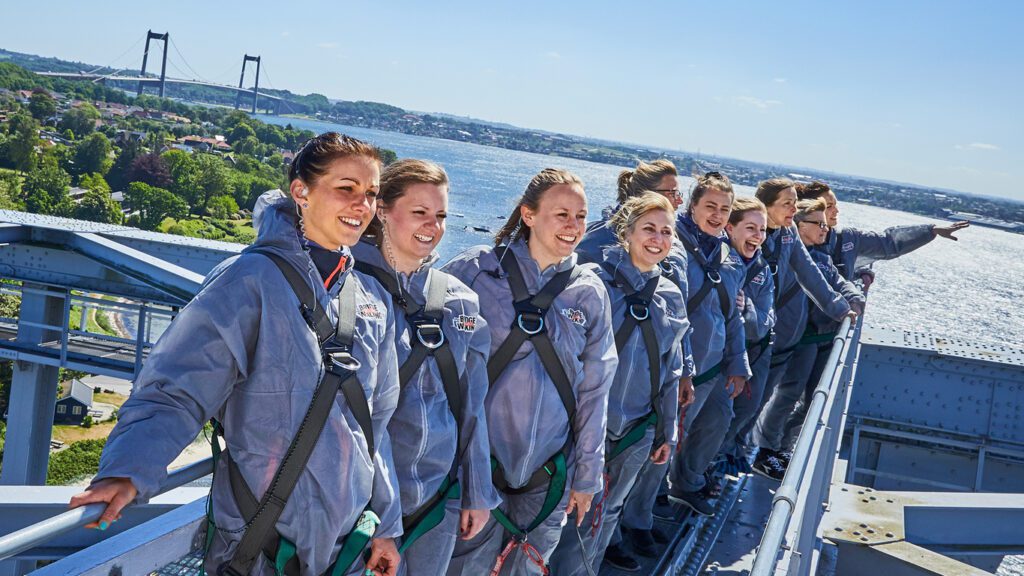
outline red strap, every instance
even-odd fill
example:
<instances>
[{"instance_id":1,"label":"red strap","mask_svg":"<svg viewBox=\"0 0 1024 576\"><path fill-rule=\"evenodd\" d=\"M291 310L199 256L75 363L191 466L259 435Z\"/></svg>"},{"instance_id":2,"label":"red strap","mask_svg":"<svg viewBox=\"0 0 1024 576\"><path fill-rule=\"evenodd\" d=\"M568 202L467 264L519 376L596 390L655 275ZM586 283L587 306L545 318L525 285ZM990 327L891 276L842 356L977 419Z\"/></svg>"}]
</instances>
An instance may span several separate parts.
<instances>
[{"instance_id":1,"label":"red strap","mask_svg":"<svg viewBox=\"0 0 1024 576\"><path fill-rule=\"evenodd\" d=\"M514 538L507 543L503 550L498 556L491 572L489 576L499 576L502 568L507 558L517 547L521 547L523 552L529 560L539 567L543 576L549 576L549 569L545 564L541 553L532 545L526 541L520 541Z\"/></svg>"},{"instance_id":2,"label":"red strap","mask_svg":"<svg viewBox=\"0 0 1024 576\"><path fill-rule=\"evenodd\" d=\"M684 438L685 438L684 422L687 410L687 407L683 407L679 416L678 423L678 440L677 444L675 448L675 453L678 454L681 450Z\"/></svg>"},{"instance_id":3,"label":"red strap","mask_svg":"<svg viewBox=\"0 0 1024 576\"><path fill-rule=\"evenodd\" d=\"M610 481L610 475L606 473L603 474L604 489L602 492L600 499L594 508L594 512L591 523L591 536L595 537L603 519L603 504L604 504L611 486Z\"/></svg>"},{"instance_id":4,"label":"red strap","mask_svg":"<svg viewBox=\"0 0 1024 576\"><path fill-rule=\"evenodd\" d=\"M347 257L341 256L336 267L327 278L324 282L325 289L329 289L331 282L339 272L341 270L342 270L347 262Z\"/></svg>"}]
</instances>

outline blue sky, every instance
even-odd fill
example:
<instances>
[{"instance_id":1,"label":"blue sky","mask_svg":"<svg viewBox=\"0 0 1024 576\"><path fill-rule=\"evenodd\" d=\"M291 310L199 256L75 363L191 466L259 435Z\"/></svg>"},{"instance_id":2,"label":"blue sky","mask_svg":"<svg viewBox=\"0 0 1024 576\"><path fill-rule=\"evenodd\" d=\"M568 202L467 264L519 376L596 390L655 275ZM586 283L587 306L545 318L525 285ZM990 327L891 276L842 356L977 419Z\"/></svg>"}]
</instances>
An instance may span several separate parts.
<instances>
[{"instance_id":1,"label":"blue sky","mask_svg":"<svg viewBox=\"0 0 1024 576\"><path fill-rule=\"evenodd\" d=\"M174 45L169 54L170 74L236 83L243 52L263 56L264 84L303 93L315 91L333 98L381 101L414 110L451 113L523 126L636 143L1024 199L1024 113L1020 110L1024 97L1024 3L927 1L787 2L539 2L422 2L356 0L348 2L179 2L175 3L107 2L83 8L81 2L6 2L5 21L26 23L5 26L0 48L95 63L139 67L145 30L170 31Z\"/></svg>"}]
</instances>

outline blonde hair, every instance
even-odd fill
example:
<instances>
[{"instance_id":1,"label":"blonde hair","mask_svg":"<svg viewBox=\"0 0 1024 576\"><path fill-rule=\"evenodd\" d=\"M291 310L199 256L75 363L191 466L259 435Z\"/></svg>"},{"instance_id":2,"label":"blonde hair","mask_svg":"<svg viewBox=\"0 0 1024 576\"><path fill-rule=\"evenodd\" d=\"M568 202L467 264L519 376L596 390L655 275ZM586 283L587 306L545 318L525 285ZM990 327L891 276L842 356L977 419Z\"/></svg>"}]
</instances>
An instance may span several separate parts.
<instances>
[{"instance_id":1,"label":"blonde hair","mask_svg":"<svg viewBox=\"0 0 1024 576\"><path fill-rule=\"evenodd\" d=\"M767 219L767 211L765 205L761 201L756 198L748 197L736 197L732 204L732 210L729 219L729 224L735 225L742 221L745 216L748 212L755 211L761 212Z\"/></svg>"},{"instance_id":2,"label":"blonde hair","mask_svg":"<svg viewBox=\"0 0 1024 576\"><path fill-rule=\"evenodd\" d=\"M379 192L377 199L378 206L387 208L393 206L395 202L404 195L407 188L412 185L422 183L448 187L449 183L448 175L442 166L430 161L417 159L404 159L391 163L381 172ZM375 214L363 235L363 237L380 237L383 225Z\"/></svg>"},{"instance_id":3,"label":"blonde hair","mask_svg":"<svg viewBox=\"0 0 1024 576\"><path fill-rule=\"evenodd\" d=\"M655 189L663 177L670 175L678 175L677 169L671 161L663 159L658 159L648 163L639 161L635 169L621 171L618 177L618 203L623 203L628 199Z\"/></svg>"},{"instance_id":4,"label":"blonde hair","mask_svg":"<svg viewBox=\"0 0 1024 576\"><path fill-rule=\"evenodd\" d=\"M563 169L545 168L531 179L524 192L506 222L496 234L494 240L496 246L507 240L511 242L521 237L529 240L530 228L522 224L521 207L525 206L534 211L538 210L540 200L544 193L551 188L558 185L579 185L582 189L583 181L573 173Z\"/></svg>"},{"instance_id":5,"label":"blonde hair","mask_svg":"<svg viewBox=\"0 0 1024 576\"><path fill-rule=\"evenodd\" d=\"M656 210L662 210L671 215L675 213L674 207L669 200L660 194L649 191L643 191L638 195L627 199L622 206L611 219L611 223L620 244L625 246L628 235L632 233L638 220L646 214Z\"/></svg>"}]
</instances>

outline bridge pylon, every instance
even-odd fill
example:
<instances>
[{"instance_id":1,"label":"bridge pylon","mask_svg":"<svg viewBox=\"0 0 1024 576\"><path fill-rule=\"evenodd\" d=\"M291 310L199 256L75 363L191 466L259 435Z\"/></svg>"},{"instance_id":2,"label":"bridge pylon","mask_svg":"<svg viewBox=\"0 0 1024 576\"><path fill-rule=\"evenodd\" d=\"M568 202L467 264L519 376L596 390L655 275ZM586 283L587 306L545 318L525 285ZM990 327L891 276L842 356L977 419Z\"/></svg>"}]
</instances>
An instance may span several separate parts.
<instances>
[{"instance_id":1,"label":"bridge pylon","mask_svg":"<svg viewBox=\"0 0 1024 576\"><path fill-rule=\"evenodd\" d=\"M159 40L163 42L163 54L161 68L159 90L159 96L164 98L165 92L167 55L169 39L169 31L162 34L152 32L150 29L147 35L140 76L144 77L146 73L147 62L150 45L150 40ZM138 82L137 95L142 95L144 86L143 80Z\"/></svg>"},{"instance_id":2,"label":"bridge pylon","mask_svg":"<svg viewBox=\"0 0 1024 576\"><path fill-rule=\"evenodd\" d=\"M244 86L244 80L247 62L251 61L256 62L256 76L253 90L252 111L255 114L257 110L257 104L261 56L252 56L245 54L243 58L240 80L238 86L239 90L236 94L235 109L240 109L242 94L241 90Z\"/></svg>"}]
</instances>

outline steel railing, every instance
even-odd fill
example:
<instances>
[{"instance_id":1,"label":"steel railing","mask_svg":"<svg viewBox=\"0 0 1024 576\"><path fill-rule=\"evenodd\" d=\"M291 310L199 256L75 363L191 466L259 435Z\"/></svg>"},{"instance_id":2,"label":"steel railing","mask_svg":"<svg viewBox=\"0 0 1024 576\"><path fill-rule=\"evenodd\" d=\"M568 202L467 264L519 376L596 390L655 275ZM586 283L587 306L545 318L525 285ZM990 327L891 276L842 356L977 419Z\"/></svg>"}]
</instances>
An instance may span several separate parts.
<instances>
[{"instance_id":1,"label":"steel railing","mask_svg":"<svg viewBox=\"0 0 1024 576\"><path fill-rule=\"evenodd\" d=\"M62 534L98 520L106 508L106 504L98 503L76 508L0 537L0 561L8 559L20 553L45 543ZM208 458L169 473L155 495L162 494L211 474L213 470L213 458Z\"/></svg>"},{"instance_id":2,"label":"steel railing","mask_svg":"<svg viewBox=\"0 0 1024 576\"><path fill-rule=\"evenodd\" d=\"M795 511L802 505L805 512L799 520L812 520L813 526L800 525L801 533L812 528L816 533L821 514L820 502L802 502L800 489L805 477L828 484L831 480L830 475L822 474L821 467L827 464L824 460L834 460L842 436L840 418L835 418L837 409L840 413L845 409L847 388L846 377L851 372L844 369L847 365L846 359L854 343L858 342L863 321L859 319L856 325L848 317L842 323L833 340L833 345L820 379L815 389L785 477L773 498L771 512L749 576L769 576L773 574ZM810 550L796 550L798 554L809 557ZM828 435L822 435L822 426L827 429ZM824 491L814 491L820 495Z\"/></svg>"}]
</instances>

